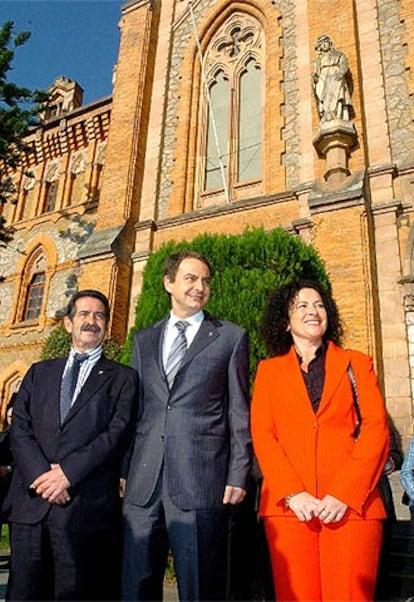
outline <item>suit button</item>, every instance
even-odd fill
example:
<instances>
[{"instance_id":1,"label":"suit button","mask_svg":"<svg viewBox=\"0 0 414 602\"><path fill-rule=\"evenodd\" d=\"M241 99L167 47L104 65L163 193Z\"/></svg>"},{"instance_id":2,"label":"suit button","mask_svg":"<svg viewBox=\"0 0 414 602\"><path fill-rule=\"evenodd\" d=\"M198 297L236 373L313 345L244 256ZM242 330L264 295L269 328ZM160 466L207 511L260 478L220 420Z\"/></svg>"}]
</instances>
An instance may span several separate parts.
<instances>
[{"instance_id":1,"label":"suit button","mask_svg":"<svg viewBox=\"0 0 414 602\"><path fill-rule=\"evenodd\" d=\"M164 441L165 440L165 436L163 435L161 435L161 440Z\"/></svg>"},{"instance_id":2,"label":"suit button","mask_svg":"<svg viewBox=\"0 0 414 602\"><path fill-rule=\"evenodd\" d=\"M168 410L171 410L172 408L171 404L168 404L167 407Z\"/></svg>"}]
</instances>

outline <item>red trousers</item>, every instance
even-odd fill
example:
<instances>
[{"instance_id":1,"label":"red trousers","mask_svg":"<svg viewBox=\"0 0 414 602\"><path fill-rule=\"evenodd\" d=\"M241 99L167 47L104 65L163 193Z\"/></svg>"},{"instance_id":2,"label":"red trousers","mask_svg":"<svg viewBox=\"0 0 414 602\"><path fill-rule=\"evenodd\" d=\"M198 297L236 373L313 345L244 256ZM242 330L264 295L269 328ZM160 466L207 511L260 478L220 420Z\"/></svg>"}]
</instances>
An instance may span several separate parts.
<instances>
[{"instance_id":1,"label":"red trousers","mask_svg":"<svg viewBox=\"0 0 414 602\"><path fill-rule=\"evenodd\" d=\"M339 523L324 525L317 519L307 522L301 522L294 517L288 518L271 516L264 519L267 539L270 553L277 602L296 601L302 602L317 601L373 601L382 535L382 520L344 520Z\"/></svg>"}]
</instances>

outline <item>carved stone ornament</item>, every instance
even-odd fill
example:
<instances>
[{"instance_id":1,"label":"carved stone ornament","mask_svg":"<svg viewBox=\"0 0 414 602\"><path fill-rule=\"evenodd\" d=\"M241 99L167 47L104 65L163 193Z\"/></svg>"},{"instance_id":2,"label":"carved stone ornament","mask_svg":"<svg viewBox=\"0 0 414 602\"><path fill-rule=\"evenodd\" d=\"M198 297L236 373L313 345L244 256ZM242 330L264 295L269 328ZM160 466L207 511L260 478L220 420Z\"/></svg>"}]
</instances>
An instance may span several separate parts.
<instances>
[{"instance_id":1,"label":"carved stone ornament","mask_svg":"<svg viewBox=\"0 0 414 602\"><path fill-rule=\"evenodd\" d=\"M86 160L84 152L77 152L73 157L71 163L71 173L75 175L82 173L86 170Z\"/></svg>"},{"instance_id":2,"label":"carved stone ornament","mask_svg":"<svg viewBox=\"0 0 414 602\"><path fill-rule=\"evenodd\" d=\"M59 174L60 164L59 160L55 159L56 160L51 161L48 166L46 170L45 179L48 183L49 182L55 181L59 179Z\"/></svg>"}]
</instances>

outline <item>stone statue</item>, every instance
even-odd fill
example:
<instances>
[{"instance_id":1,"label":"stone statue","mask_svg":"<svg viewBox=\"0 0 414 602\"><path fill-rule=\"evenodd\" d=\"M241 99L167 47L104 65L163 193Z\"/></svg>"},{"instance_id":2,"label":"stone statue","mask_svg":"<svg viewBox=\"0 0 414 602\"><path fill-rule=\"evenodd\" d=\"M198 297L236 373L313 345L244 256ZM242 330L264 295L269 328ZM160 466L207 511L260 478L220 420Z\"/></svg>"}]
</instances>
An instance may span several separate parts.
<instances>
[{"instance_id":1,"label":"stone statue","mask_svg":"<svg viewBox=\"0 0 414 602\"><path fill-rule=\"evenodd\" d=\"M312 83L317 102L319 116L322 122L338 119L346 121L350 121L350 115L352 107L351 96L346 77L348 70L348 62L344 53L334 48L333 43L330 37L326 35L320 35L317 40L316 49L318 53L313 63L312 76Z\"/></svg>"}]
</instances>

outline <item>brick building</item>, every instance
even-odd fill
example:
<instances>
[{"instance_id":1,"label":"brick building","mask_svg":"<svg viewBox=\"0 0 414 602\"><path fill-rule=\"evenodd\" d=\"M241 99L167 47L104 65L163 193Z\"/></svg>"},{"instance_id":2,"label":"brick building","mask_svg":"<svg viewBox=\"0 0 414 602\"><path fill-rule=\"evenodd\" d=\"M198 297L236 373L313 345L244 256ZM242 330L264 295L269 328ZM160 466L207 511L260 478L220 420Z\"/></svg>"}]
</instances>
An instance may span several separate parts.
<instances>
[{"instance_id":1,"label":"brick building","mask_svg":"<svg viewBox=\"0 0 414 602\"><path fill-rule=\"evenodd\" d=\"M19 193L17 205L7 206L5 216L16 228L14 242L0 254L0 365L1 419L9 396L38 354L69 294L78 288L95 287L107 293L114 308L110 334L121 343L132 321L146 258L166 240L190 239L201 232L241 233L248 225L280 226L312 243L325 261L347 330L346 344L374 355L390 413L406 443L412 431L412 398L414 359L414 231L412 226L414 193L414 14L408 0L132 0L120 7L120 44L113 95L83 107L80 88L72 81L58 77L53 87L53 102L43 124L29 134L35 148L28 166L33 175L14 174ZM325 33L345 56L348 63L347 84L352 101L351 114L321 119L311 84L317 39Z\"/></svg>"}]
</instances>

